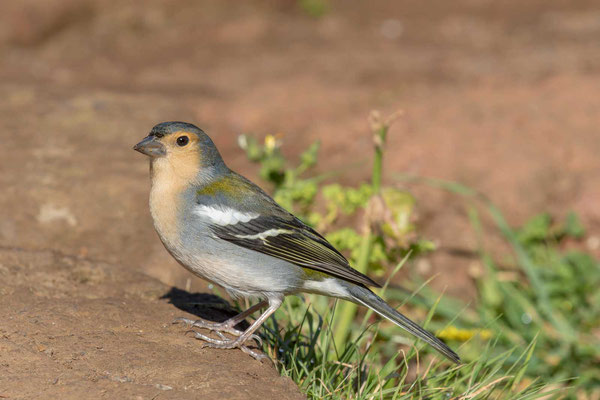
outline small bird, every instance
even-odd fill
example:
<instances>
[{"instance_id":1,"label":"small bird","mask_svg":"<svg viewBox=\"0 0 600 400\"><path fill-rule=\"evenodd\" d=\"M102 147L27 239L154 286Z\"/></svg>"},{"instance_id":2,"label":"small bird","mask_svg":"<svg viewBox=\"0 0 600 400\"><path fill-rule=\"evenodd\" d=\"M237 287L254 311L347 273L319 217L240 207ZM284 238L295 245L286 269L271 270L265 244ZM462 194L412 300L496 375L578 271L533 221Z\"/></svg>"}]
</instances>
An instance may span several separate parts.
<instances>
[{"instance_id":1,"label":"small bird","mask_svg":"<svg viewBox=\"0 0 600 400\"><path fill-rule=\"evenodd\" d=\"M365 275L353 269L345 257L320 234L284 209L259 187L227 167L213 142L205 132L192 124L181 122L164 122L153 127L148 136L132 148L150 157L151 186L149 204L155 228L167 251L184 267L199 277L221 286L234 298L253 298L261 301L238 315L222 323L185 319L178 319L194 327L207 329L216 333L220 340L195 332L196 338L204 341L206 347L225 349L238 348L260 360L263 355L247 347L247 341L260 340L255 332L280 306L285 296L302 292L313 293L344 299L367 307L429 344L454 363L460 363L460 357L440 340L394 309L367 287L382 287ZM236 325L253 313L266 307L265 311L244 331L236 329ZM228 332L233 338L223 334Z\"/></svg>"}]
</instances>

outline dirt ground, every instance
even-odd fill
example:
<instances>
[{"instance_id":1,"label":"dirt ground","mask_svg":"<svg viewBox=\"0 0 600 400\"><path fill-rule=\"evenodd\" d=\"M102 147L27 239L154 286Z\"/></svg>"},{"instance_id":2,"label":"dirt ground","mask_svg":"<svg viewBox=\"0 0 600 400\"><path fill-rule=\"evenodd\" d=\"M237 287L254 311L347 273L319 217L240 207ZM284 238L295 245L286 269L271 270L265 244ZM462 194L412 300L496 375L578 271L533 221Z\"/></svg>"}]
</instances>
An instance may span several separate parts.
<instances>
[{"instance_id":1,"label":"dirt ground","mask_svg":"<svg viewBox=\"0 0 600 400\"><path fill-rule=\"evenodd\" d=\"M58 395L69 399L92 393L93 397L202 398L226 389L221 398L292 398L299 395L292 382L278 378L270 365L255 363L239 351L204 351L168 321L183 312L163 296L177 288L206 293L206 284L184 271L168 256L153 231L147 204L148 162L130 148L157 123L171 119L195 122L213 137L230 167L254 179L257 171L235 144L240 133L283 134L285 152L292 157L314 140L322 140L320 169L338 171L340 182L351 184L368 177L371 140L366 119L371 109L387 114L402 108L405 116L392 128L385 160L387 182L408 188L417 196L420 233L438 243L440 249L419 264L422 273L439 275L433 285L470 300L475 295L468 272L474 261L467 256L476 243L460 198L426 186L396 182L399 173L456 180L486 193L505 212L511 223L519 223L538 211L549 211L559 217L571 209L580 214L590 234L585 246L600 256L600 22L598 1L477 1L331 2L329 11L319 19L308 15L293 1L224 2L220 1L27 0L0 3L0 241L0 317L0 397L25 398ZM82 267L91 278L76 277Z\"/></svg>"},{"instance_id":2,"label":"dirt ground","mask_svg":"<svg viewBox=\"0 0 600 400\"><path fill-rule=\"evenodd\" d=\"M228 315L216 307L221 303L212 296L195 296L173 289L131 268L72 257L49 251L14 250L0 250L0 276L5 283L0 290L2 297L0 337L0 398L41 398L64 399L100 398L127 399L183 399L216 398L237 399L304 398L289 378L282 378L276 371L238 351L227 351L208 354L186 331L185 327L171 323L177 316L188 315L178 308L193 302L216 303L215 308L203 307L202 317L214 320L225 320Z\"/></svg>"}]
</instances>

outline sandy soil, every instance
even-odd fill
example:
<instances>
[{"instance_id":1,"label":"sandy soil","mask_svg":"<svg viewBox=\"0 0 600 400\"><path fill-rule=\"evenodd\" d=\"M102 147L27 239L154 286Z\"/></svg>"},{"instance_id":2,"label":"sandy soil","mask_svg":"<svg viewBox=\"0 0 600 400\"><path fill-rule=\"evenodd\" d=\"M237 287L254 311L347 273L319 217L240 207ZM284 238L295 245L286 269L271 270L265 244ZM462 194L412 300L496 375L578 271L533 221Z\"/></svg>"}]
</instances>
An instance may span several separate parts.
<instances>
[{"instance_id":1,"label":"sandy soil","mask_svg":"<svg viewBox=\"0 0 600 400\"><path fill-rule=\"evenodd\" d=\"M186 328L170 322L180 316L195 317L177 308L196 307L202 317L217 321L231 316L221 308L223 302L213 296L194 295L173 289L148 276L122 266L67 256L52 251L30 251L15 249L0 249L0 277L5 284L0 288L2 299L0 337L0 398L45 398L68 399L95 398L144 399L185 399L216 398L237 399L304 398L290 379L281 377L270 365L263 364L238 351L213 352L200 348L199 343L189 335L185 335ZM189 306L192 302L206 304L201 306Z\"/></svg>"},{"instance_id":2,"label":"sandy soil","mask_svg":"<svg viewBox=\"0 0 600 400\"><path fill-rule=\"evenodd\" d=\"M320 19L307 16L290 1L225 2L215 1L129 1L28 0L0 3L0 243L5 249L2 257L24 269L20 273L3 271L0 313L16 322L2 323L1 345L20 355L7 360L16 382L37 382L29 387L0 383L0 395L35 397L33 389L50 394L93 390L154 396L186 395L183 375L210 393L209 376L218 385L243 375L247 388L262 387L270 379L269 390L293 390L267 366L255 366L240 353L203 351L167 323L179 310L156 297L130 293L134 274L162 295L172 286L203 292L207 287L171 260L153 232L147 205L147 162L130 148L158 121L177 120L193 121L210 133L231 167L252 178L257 172L235 144L238 133L283 133L286 153L293 157L316 138L322 140L322 170L339 171L339 180L349 185L368 176L370 139L367 122L368 111L375 108L386 114L402 108L406 116L392 128L386 160L387 182L411 189L418 198L420 232L439 243L441 249L418 265L424 275L439 274L433 285L470 300L475 295L468 272L475 261L468 256L476 242L465 215L464 203L452 195L421 185L406 185L395 180L400 172L456 180L483 191L505 211L511 223L518 223L534 213L547 210L560 217L571 209L579 212L590 231L589 249L599 255L600 215L600 95L600 8L595 1L482 1L332 2L330 11ZM86 286L68 278L73 265L54 265L55 254L68 254L71 260L100 259L115 281ZM37 338L45 348L77 349L87 354L68 362L86 366L70 370L55 386L47 384L62 374L73 351L61 350L61 361L37 349ZM60 287L46 287L56 267L64 277ZM152 359L135 355L147 347L152 341ZM110 342L117 346L112 353L93 349ZM31 361L45 365L29 379ZM502 250L501 241L490 236L490 246ZM156 383L174 387L172 391L157 391ZM133 382L119 383L110 377L131 377ZM122 342L111 338L111 332L124 332ZM168 286L162 286L137 272L150 275ZM102 318L103 329L92 327L97 318ZM26 271L40 271L39 282ZM217 364L224 364L222 373L212 372ZM86 315L82 326L75 310ZM140 371L152 363L152 374ZM88 386L76 386L85 377ZM147 333L136 336L137 327ZM195 356L185 361L184 352Z\"/></svg>"}]
</instances>

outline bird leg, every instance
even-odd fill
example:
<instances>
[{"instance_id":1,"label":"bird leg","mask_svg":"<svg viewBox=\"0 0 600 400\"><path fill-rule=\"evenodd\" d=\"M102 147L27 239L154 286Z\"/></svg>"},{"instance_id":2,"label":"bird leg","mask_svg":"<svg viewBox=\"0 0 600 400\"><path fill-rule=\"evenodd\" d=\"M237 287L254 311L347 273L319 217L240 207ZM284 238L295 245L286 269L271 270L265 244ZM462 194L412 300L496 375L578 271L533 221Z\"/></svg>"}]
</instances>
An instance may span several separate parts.
<instances>
[{"instance_id":1,"label":"bird leg","mask_svg":"<svg viewBox=\"0 0 600 400\"><path fill-rule=\"evenodd\" d=\"M223 322L218 323L201 320L194 320L182 317L174 319L173 323L183 323L193 328L195 327L210 330L216 332L225 332L238 337L245 332L235 329L235 326L241 322L247 317L256 311L268 305L269 304L265 299L235 316Z\"/></svg>"},{"instance_id":2,"label":"bird leg","mask_svg":"<svg viewBox=\"0 0 600 400\"><path fill-rule=\"evenodd\" d=\"M254 333L268 318L271 315L278 309L282 302L282 299L278 298L271 298L268 302L269 307L248 328L234 339L225 338L224 335L220 334L221 339L215 339L199 333L195 331L195 338L204 341L203 347L223 349L228 349L239 348L246 353L258 360L267 357L263 354L261 354L245 346L246 342L257 337Z\"/></svg>"}]
</instances>

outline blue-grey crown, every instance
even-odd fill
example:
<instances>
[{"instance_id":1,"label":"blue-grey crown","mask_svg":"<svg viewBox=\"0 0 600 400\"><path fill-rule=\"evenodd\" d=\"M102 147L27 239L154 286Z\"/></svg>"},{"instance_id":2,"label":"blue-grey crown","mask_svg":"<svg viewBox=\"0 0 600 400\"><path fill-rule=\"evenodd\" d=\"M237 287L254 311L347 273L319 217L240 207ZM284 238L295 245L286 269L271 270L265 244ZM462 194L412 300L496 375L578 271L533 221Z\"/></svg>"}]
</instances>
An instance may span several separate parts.
<instances>
[{"instance_id":1,"label":"blue-grey crown","mask_svg":"<svg viewBox=\"0 0 600 400\"><path fill-rule=\"evenodd\" d=\"M194 133L199 136L206 136L205 132L201 129L194 125L189 123L177 121L171 121L167 122L163 122L156 125L152 129L148 135L151 136L162 137L179 131L183 131L191 133Z\"/></svg>"}]
</instances>

